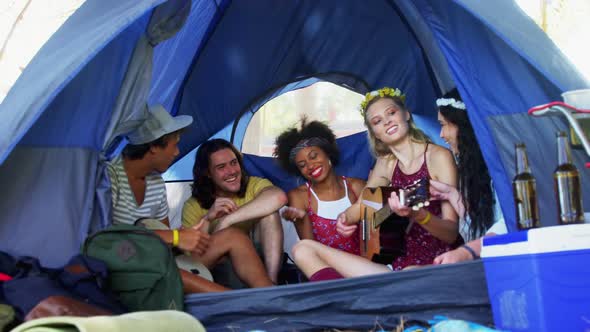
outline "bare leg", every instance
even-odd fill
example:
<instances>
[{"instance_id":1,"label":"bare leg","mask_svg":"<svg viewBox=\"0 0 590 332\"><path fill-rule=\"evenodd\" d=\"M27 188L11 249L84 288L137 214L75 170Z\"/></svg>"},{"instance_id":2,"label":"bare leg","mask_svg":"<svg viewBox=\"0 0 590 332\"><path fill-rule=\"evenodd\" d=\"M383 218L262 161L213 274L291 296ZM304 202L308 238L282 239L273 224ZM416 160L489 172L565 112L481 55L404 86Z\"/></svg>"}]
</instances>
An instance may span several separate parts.
<instances>
[{"instance_id":1,"label":"bare leg","mask_svg":"<svg viewBox=\"0 0 590 332\"><path fill-rule=\"evenodd\" d=\"M197 259L210 269L217 264L221 258L227 255L231 261L235 272L240 279L250 287L267 287L272 285L271 281L268 277L265 269L249 237L239 230L235 228L230 227L211 235L209 244L209 248L205 254Z\"/></svg>"},{"instance_id":2,"label":"bare leg","mask_svg":"<svg viewBox=\"0 0 590 332\"><path fill-rule=\"evenodd\" d=\"M301 240L293 247L292 252L296 264L304 273L308 278L320 270L329 267L334 269L345 277L353 277L370 275L389 272L392 272L387 266L369 261L368 259L326 246L318 242L311 240Z\"/></svg>"},{"instance_id":3,"label":"bare leg","mask_svg":"<svg viewBox=\"0 0 590 332\"><path fill-rule=\"evenodd\" d=\"M263 218L257 223L264 256L265 265L270 278L274 284L278 284L278 276L282 262L284 236L280 216L278 212L275 212Z\"/></svg>"},{"instance_id":4,"label":"bare leg","mask_svg":"<svg viewBox=\"0 0 590 332\"><path fill-rule=\"evenodd\" d=\"M193 274L185 270L179 269L181 277L183 284L183 289L185 294L193 293L216 292L220 292L230 290L230 289L201 277Z\"/></svg>"}]
</instances>

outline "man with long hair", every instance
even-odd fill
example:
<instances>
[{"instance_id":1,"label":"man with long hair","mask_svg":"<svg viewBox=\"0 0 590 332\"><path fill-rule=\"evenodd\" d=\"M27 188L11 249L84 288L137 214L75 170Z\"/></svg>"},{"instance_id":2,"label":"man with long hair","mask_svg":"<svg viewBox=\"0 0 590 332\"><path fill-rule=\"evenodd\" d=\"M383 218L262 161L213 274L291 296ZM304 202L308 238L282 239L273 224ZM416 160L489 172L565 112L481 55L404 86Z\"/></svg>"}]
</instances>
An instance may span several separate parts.
<instances>
[{"instance_id":1,"label":"man with long hair","mask_svg":"<svg viewBox=\"0 0 590 332\"><path fill-rule=\"evenodd\" d=\"M202 144L197 153L193 170L194 179L191 198L184 205L182 218L184 227L191 227L202 222L209 224L209 231L214 234L229 227L238 229L247 234L251 234L254 229L259 236L264 254L264 260L269 277L276 284L281 263L283 248L283 231L278 210L288 202L285 193L266 179L250 176L245 171L241 153L230 143L222 139L213 139Z\"/></svg>"}]
</instances>

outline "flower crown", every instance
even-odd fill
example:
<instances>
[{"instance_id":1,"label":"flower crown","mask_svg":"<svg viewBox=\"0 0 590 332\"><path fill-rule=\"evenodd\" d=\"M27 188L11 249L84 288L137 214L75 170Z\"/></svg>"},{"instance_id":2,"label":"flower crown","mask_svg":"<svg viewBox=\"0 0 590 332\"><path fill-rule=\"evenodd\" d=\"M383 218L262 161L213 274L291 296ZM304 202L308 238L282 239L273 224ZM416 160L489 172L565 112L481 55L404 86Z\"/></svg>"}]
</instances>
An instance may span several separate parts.
<instances>
[{"instance_id":1,"label":"flower crown","mask_svg":"<svg viewBox=\"0 0 590 332\"><path fill-rule=\"evenodd\" d=\"M379 97L383 98L384 97L398 97L405 103L406 96L400 90L396 88L385 87L378 90L371 91L366 94L364 99L360 105L360 111L364 118L367 106L374 98Z\"/></svg>"},{"instance_id":2,"label":"flower crown","mask_svg":"<svg viewBox=\"0 0 590 332\"><path fill-rule=\"evenodd\" d=\"M456 109L466 110L466 106L465 106L464 102L460 101L453 98L440 98L436 100L436 103L437 107L438 107L450 106Z\"/></svg>"}]
</instances>

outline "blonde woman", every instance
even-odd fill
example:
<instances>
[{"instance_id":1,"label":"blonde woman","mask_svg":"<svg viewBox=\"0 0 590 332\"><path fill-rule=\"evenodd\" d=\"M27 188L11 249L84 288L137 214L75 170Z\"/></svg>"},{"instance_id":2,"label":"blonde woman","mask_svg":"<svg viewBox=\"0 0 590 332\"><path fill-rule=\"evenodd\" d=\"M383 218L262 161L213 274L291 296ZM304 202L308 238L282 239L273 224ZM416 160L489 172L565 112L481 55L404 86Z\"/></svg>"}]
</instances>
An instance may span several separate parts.
<instances>
[{"instance_id":1,"label":"blonde woman","mask_svg":"<svg viewBox=\"0 0 590 332\"><path fill-rule=\"evenodd\" d=\"M372 150L377 160L367 182L367 187L389 186L404 188L418 179L428 178L454 186L457 181L456 166L450 151L431 142L429 138L415 126L410 110L405 106L405 97L400 90L386 87L367 94L361 105L361 112L368 130L368 136ZM448 201L435 201L426 208L421 208L416 211L400 203L395 191L388 200L389 205L393 212L410 219L410 226L404 237L406 253L387 265L378 264L362 257L349 254L323 245L314 241L302 240L293 249L293 255L299 268L313 281L368 275L403 269L408 267L432 264L435 257L456 247L458 240L458 216ZM344 236L350 236L356 231L360 217L360 203L357 202L338 216L337 231Z\"/></svg>"}]
</instances>

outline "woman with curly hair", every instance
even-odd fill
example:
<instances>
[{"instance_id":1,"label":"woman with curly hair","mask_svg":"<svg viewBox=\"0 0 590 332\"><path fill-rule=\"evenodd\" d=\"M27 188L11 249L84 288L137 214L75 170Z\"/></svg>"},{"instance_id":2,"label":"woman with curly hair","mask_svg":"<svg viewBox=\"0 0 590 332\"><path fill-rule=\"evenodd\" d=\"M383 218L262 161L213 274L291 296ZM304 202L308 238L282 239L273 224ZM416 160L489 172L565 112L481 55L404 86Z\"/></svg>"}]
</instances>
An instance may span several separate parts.
<instances>
[{"instance_id":1,"label":"woman with curly hair","mask_svg":"<svg viewBox=\"0 0 590 332\"><path fill-rule=\"evenodd\" d=\"M306 239L315 240L330 247L358 255L360 251L358 232L350 237L344 237L337 232L336 228L337 216L353 204L365 185L365 181L355 178L348 178L336 174L334 168L338 165L340 153L336 141L336 137L330 128L323 123L316 121L309 122L304 118L301 122L301 128L290 128L278 136L276 140L276 148L274 153L283 169L290 173L304 178L306 183L292 190L288 194L289 206L282 211L283 218L293 221L300 239Z\"/></svg>"},{"instance_id":2,"label":"woman with curly hair","mask_svg":"<svg viewBox=\"0 0 590 332\"><path fill-rule=\"evenodd\" d=\"M437 100L439 122L441 126L440 137L445 140L453 153L457 162L459 179L458 188L433 180L431 182L430 188L432 197L450 202L460 217L459 231L466 244L454 250L445 253L435 258L434 264L454 263L478 258L481 251L481 237L485 235L502 234L507 232L503 216L495 197L489 173L467 114L467 110L457 90L454 89Z\"/></svg>"},{"instance_id":3,"label":"woman with curly hair","mask_svg":"<svg viewBox=\"0 0 590 332\"><path fill-rule=\"evenodd\" d=\"M364 118L372 151L377 160L367 182L367 187L392 186L398 188L406 188L417 180L432 179L455 186L456 182L456 167L451 153L446 149L432 143L428 137L414 125L410 111L405 105L405 97L400 90L386 87L367 94L361 105L361 112ZM402 204L394 191L387 201L393 212L410 220L410 225L404 236L405 254L396 258L389 266L375 263L363 257L351 255L328 247L312 241L302 240L292 248L296 264L311 280L321 280L368 275L403 269L408 267L432 264L435 257L455 247L458 240L458 218L456 212L448 201L435 201L426 207L415 210ZM350 236L357 231L357 224L360 218L360 201L338 216L337 230L344 236Z\"/></svg>"}]
</instances>

